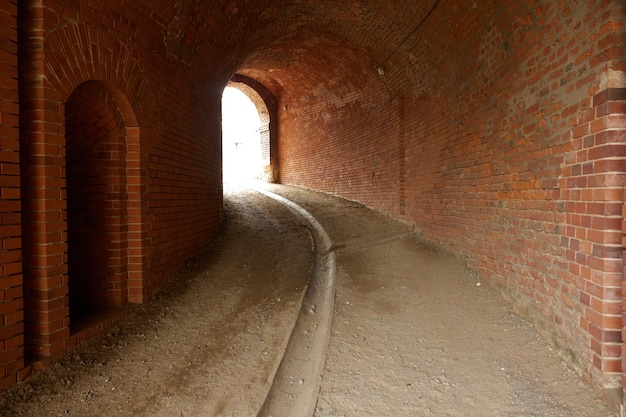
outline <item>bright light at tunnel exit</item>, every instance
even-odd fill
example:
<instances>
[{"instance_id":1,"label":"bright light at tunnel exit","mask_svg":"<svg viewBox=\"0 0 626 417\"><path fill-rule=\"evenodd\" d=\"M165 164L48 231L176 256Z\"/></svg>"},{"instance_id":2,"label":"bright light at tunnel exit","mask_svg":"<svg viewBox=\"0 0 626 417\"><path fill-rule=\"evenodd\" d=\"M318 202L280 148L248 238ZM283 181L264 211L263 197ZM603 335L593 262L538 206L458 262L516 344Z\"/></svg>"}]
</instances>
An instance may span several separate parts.
<instances>
[{"instance_id":1,"label":"bright light at tunnel exit","mask_svg":"<svg viewBox=\"0 0 626 417\"><path fill-rule=\"evenodd\" d=\"M222 98L222 143L223 175L224 185L243 185L262 179L262 156L259 130L260 120L256 107L244 93L234 87L225 87Z\"/></svg>"}]
</instances>

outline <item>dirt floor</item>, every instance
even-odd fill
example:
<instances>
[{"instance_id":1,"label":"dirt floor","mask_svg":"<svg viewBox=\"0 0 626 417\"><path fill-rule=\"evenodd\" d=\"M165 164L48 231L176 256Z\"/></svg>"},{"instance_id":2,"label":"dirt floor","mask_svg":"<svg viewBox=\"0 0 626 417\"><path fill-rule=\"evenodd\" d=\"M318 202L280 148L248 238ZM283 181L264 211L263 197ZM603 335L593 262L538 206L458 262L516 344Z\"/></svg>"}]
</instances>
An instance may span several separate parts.
<instances>
[{"instance_id":1,"label":"dirt floor","mask_svg":"<svg viewBox=\"0 0 626 417\"><path fill-rule=\"evenodd\" d=\"M528 323L514 313L497 291L477 279L460 261L423 245L406 227L355 203L289 187L273 186L269 189L294 201L312 213L330 236L337 254L337 284L333 327L315 417L368 416L547 416L597 417L614 416L589 386L585 385ZM251 190L234 189L226 197L226 218L223 231L204 254L190 261L187 269L150 301L134 308L128 319L105 334L80 347L61 362L33 376L0 399L0 416L255 416L265 398L296 319L312 265L311 236L300 220L282 205Z\"/></svg>"}]
</instances>

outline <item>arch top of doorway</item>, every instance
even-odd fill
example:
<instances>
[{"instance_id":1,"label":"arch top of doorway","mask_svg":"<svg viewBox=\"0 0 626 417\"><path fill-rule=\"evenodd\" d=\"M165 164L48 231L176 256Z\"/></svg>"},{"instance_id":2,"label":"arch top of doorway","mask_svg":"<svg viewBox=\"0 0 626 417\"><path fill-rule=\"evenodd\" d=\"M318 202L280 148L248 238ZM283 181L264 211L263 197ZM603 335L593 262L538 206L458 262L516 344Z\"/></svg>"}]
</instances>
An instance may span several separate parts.
<instances>
[{"instance_id":1,"label":"arch top of doorway","mask_svg":"<svg viewBox=\"0 0 626 417\"><path fill-rule=\"evenodd\" d=\"M233 87L242 90L255 104L259 113L264 112L271 112L276 110L277 101L276 97L270 88L266 87L266 85L254 79L241 74L235 74L229 82L227 86ZM254 99L249 93L247 89L251 90L255 93L262 99L265 106L265 109L257 104ZM239 87L244 84L247 88Z\"/></svg>"},{"instance_id":2,"label":"arch top of doorway","mask_svg":"<svg viewBox=\"0 0 626 417\"><path fill-rule=\"evenodd\" d=\"M72 93L70 97L74 97L77 95L85 95L100 100L118 120L118 126L125 128L135 128L140 126L134 110L126 95L117 87L110 82L99 80L89 80L80 84Z\"/></svg>"},{"instance_id":3,"label":"arch top of doorway","mask_svg":"<svg viewBox=\"0 0 626 417\"><path fill-rule=\"evenodd\" d=\"M65 103L74 92L86 85L99 87L104 91L108 91L124 116L124 120L126 128L139 127L141 120L151 120L156 109L152 103L157 102L157 92L145 75L144 64L133 51L140 47L132 36L117 36L111 31L104 30L100 27L82 22L74 22L50 27L45 37L45 59L47 63L41 70L49 86L44 92L50 98ZM98 39L100 43L110 45L110 56L105 59L86 59L80 51L92 51L92 39ZM76 45L72 48L63 48L67 44ZM62 49L64 54L54 53Z\"/></svg>"}]
</instances>

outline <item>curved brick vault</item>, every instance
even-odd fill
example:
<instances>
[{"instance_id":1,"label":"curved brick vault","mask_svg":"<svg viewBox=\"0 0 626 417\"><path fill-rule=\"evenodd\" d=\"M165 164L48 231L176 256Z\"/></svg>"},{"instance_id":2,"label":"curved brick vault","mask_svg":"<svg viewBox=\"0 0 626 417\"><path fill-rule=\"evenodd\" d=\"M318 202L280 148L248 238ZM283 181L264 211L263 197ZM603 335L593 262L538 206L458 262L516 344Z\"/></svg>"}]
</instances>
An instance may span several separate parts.
<instances>
[{"instance_id":1,"label":"curved brick vault","mask_svg":"<svg viewBox=\"0 0 626 417\"><path fill-rule=\"evenodd\" d=\"M87 140L68 131L67 110L73 129L94 112L92 132L120 131L97 145L112 152L95 161L115 167L115 183L126 184L129 204L121 208L133 221L113 221L116 236L127 240L116 253L116 266L126 274L112 304L140 303L209 243L223 220L220 148L220 97L228 81L243 82L262 96L269 113L271 173L276 180L353 199L413 225L423 239L466 258L469 267L503 288L517 307L578 366L582 376L621 403L623 373L623 215L626 162L626 14L622 0L543 1L357 0L352 1L278 0L160 1L9 0L0 4L0 228L0 390L10 386L36 368L50 363L104 325L100 322L82 331L71 330L68 254L68 188L79 171L67 166L72 147ZM95 183L112 184L106 167L92 172L107 179ZM119 194L102 204L125 204ZM80 109L77 103L96 103Z\"/></svg>"}]
</instances>

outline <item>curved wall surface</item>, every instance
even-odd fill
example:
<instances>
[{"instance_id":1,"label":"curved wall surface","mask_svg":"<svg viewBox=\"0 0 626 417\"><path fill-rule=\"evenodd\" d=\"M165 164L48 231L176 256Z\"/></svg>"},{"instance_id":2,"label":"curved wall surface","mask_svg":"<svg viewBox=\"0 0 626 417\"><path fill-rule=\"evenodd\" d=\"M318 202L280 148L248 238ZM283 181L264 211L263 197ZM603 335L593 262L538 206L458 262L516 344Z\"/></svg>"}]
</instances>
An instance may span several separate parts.
<instances>
[{"instance_id":1,"label":"curved wall surface","mask_svg":"<svg viewBox=\"0 0 626 417\"><path fill-rule=\"evenodd\" d=\"M108 253L115 259L112 277L102 279L114 287L114 298L97 298L106 307L142 302L207 245L222 221L221 134L221 93L229 81L245 80L267 103L270 122L270 156L274 179L356 200L410 224L427 241L466 258L469 267L504 288L518 306L594 383L612 393L623 390L623 215L626 156L626 12L622 0L585 0L577 2L488 0L479 2L358 0L341 2L269 0L216 2L147 0L128 1L10 0L0 7L0 113L0 215L2 220L0 286L0 389L11 386L35 367L53 362L94 330L70 328L72 299L67 283L76 282L68 250L68 227L81 231L72 214L77 202L102 202L103 237L116 243ZM68 159L76 147L107 131L106 140L93 144L94 159L88 170L94 181L86 181ZM105 189L101 194L89 193L89 183ZM78 108L75 103L101 103ZM36 359L25 364L25 354Z\"/></svg>"}]
</instances>

